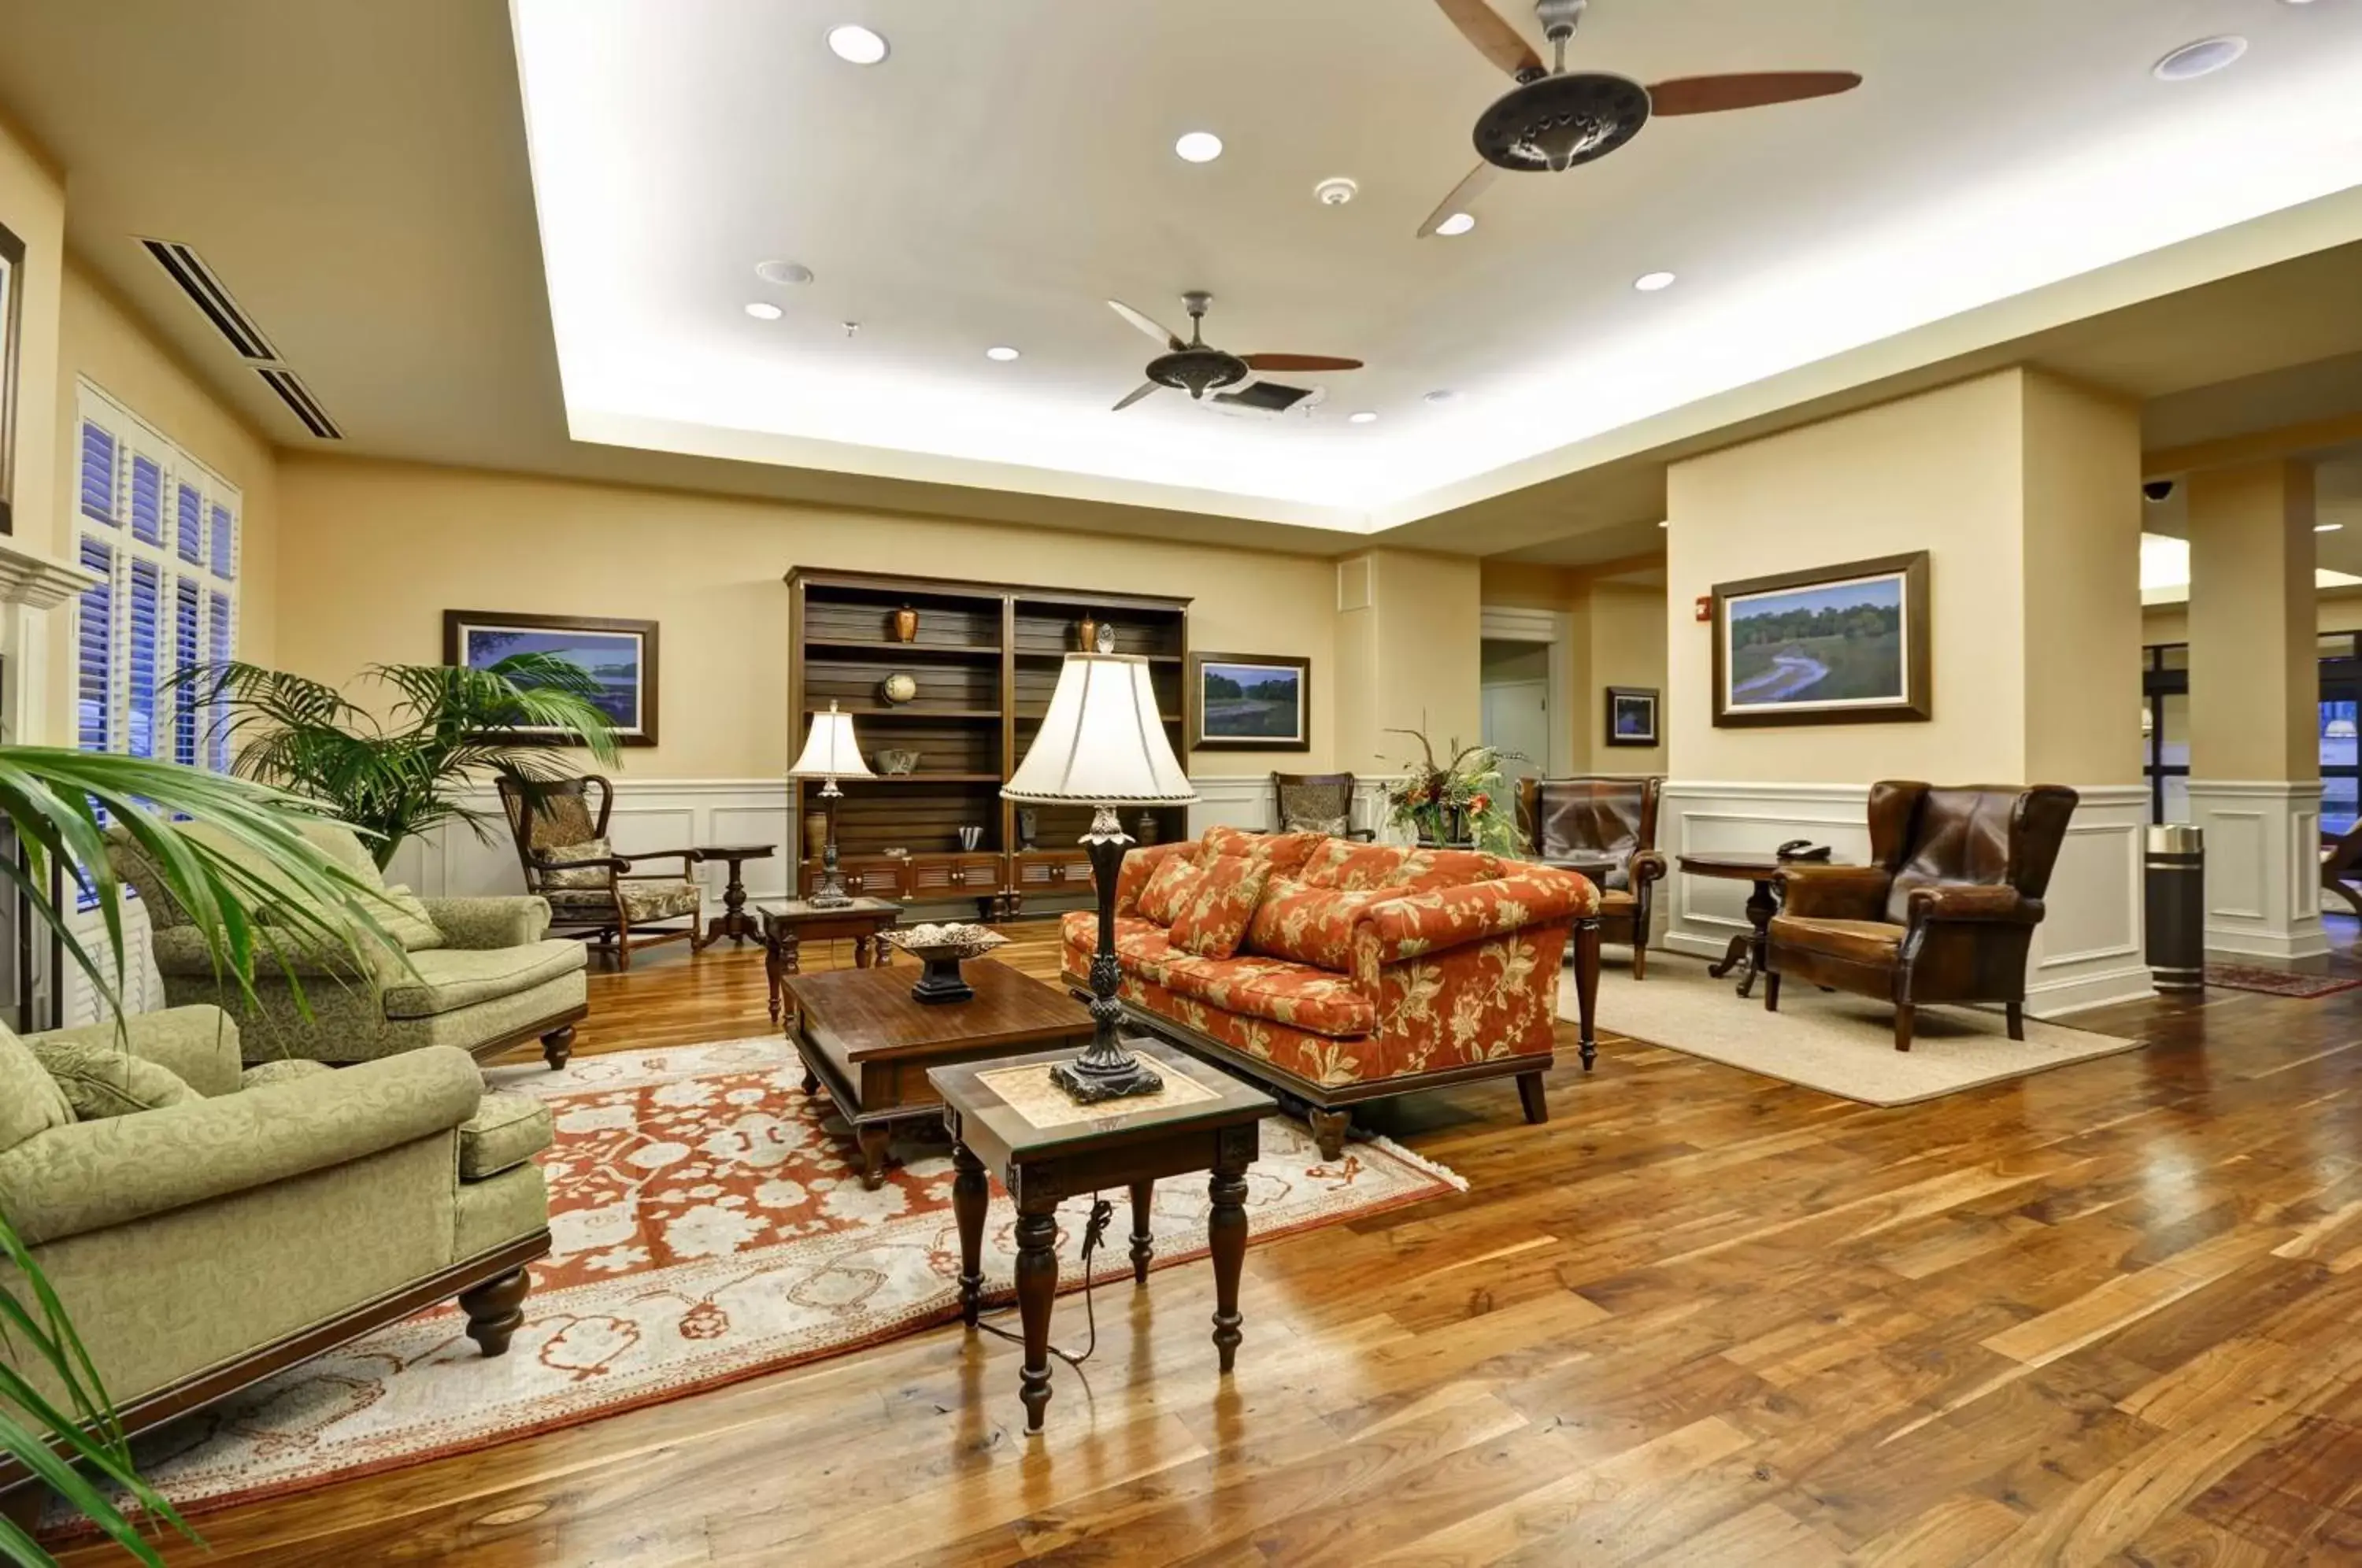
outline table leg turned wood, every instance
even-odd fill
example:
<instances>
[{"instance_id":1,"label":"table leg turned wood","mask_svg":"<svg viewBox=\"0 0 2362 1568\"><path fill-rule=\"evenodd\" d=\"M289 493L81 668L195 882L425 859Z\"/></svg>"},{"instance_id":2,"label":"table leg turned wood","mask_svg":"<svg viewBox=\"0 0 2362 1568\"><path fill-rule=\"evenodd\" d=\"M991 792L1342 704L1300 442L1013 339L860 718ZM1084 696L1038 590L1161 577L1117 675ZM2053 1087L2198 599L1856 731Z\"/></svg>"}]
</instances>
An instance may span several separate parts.
<instances>
[{"instance_id":1,"label":"table leg turned wood","mask_svg":"<svg viewBox=\"0 0 2362 1568\"><path fill-rule=\"evenodd\" d=\"M971 1330L977 1324L982 1288L981 1260L983 1232L988 1198L988 1183L982 1163L964 1144L955 1143L953 1154L955 1175L953 1188L953 1204L961 1248L960 1298L963 1320Z\"/></svg>"},{"instance_id":2,"label":"table leg turned wood","mask_svg":"<svg viewBox=\"0 0 2362 1568\"><path fill-rule=\"evenodd\" d=\"M864 934L854 937L854 951L855 968L868 968L874 966L875 948L879 944L874 934Z\"/></svg>"},{"instance_id":3,"label":"table leg turned wood","mask_svg":"<svg viewBox=\"0 0 2362 1568\"><path fill-rule=\"evenodd\" d=\"M1770 920L1779 912L1780 904L1775 884L1768 879L1755 881L1746 906L1746 912L1753 928L1747 969L1738 985L1738 991L1741 997L1749 996L1756 977L1768 968L1768 927Z\"/></svg>"},{"instance_id":4,"label":"table leg turned wood","mask_svg":"<svg viewBox=\"0 0 2362 1568\"><path fill-rule=\"evenodd\" d=\"M887 1162L891 1134L891 1126L884 1121L858 1125L855 1130L862 1160L862 1180L866 1190L877 1190L882 1184L884 1168Z\"/></svg>"},{"instance_id":5,"label":"table leg turned wood","mask_svg":"<svg viewBox=\"0 0 2362 1568\"><path fill-rule=\"evenodd\" d=\"M1213 1341L1217 1348L1220 1371L1226 1375L1232 1370L1237 1348L1242 1340L1238 1297L1249 1224L1242 1206L1248 1190L1243 1165L1216 1167L1209 1177L1209 1241L1216 1284Z\"/></svg>"},{"instance_id":6,"label":"table leg turned wood","mask_svg":"<svg viewBox=\"0 0 2362 1568\"><path fill-rule=\"evenodd\" d=\"M1131 1185L1132 1224L1130 1254L1137 1285L1146 1283L1153 1255L1153 1244L1150 1228L1153 1197L1153 1182L1138 1182Z\"/></svg>"},{"instance_id":7,"label":"table leg turned wood","mask_svg":"<svg viewBox=\"0 0 2362 1568\"><path fill-rule=\"evenodd\" d=\"M784 980L778 942L767 942L765 947L765 966L767 981L768 1013L773 1025L782 1025Z\"/></svg>"},{"instance_id":8,"label":"table leg turned wood","mask_svg":"<svg viewBox=\"0 0 2362 1568\"><path fill-rule=\"evenodd\" d=\"M1048 1346L1051 1317L1058 1271L1055 1252L1057 1223L1054 1204L1029 1204L1021 1201L1015 1232L1018 1248L1014 1267L1015 1284L1021 1322L1024 1359L1021 1375L1021 1397L1027 1412L1026 1433L1034 1435L1043 1430L1044 1409L1051 1395Z\"/></svg>"}]
</instances>

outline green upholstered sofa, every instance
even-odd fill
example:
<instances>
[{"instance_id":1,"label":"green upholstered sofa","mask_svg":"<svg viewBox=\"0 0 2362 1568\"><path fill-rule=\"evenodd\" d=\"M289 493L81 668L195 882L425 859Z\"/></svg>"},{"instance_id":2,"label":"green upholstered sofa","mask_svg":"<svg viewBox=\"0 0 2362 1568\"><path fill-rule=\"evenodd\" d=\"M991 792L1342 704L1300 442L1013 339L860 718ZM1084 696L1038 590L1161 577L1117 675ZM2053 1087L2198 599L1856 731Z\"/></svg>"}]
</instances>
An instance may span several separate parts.
<instances>
[{"instance_id":1,"label":"green upholstered sofa","mask_svg":"<svg viewBox=\"0 0 2362 1568\"><path fill-rule=\"evenodd\" d=\"M129 1019L128 1055L166 1069L188 1092L158 1110L91 1105L90 1078L121 1067L126 1045L110 1025L19 1038L0 1028L0 1206L59 1294L128 1430L155 1425L424 1308L457 1296L483 1353L500 1355L522 1320L525 1263L549 1251L546 1187L534 1158L552 1134L547 1106L526 1095L486 1091L477 1063L458 1049L433 1046L339 1070L299 1060L241 1069L237 1030L218 1008L184 1007ZM0 1342L0 1356L55 1397L47 1369ZM0 1465L0 1491L26 1480L23 1472ZM155 1074L132 1083L153 1104Z\"/></svg>"},{"instance_id":2,"label":"green upholstered sofa","mask_svg":"<svg viewBox=\"0 0 2362 1568\"><path fill-rule=\"evenodd\" d=\"M549 905L537 896L419 900L401 886L387 887L359 838L346 824L325 819L304 824L304 834L389 900L380 917L404 947L408 963L381 954L373 976L356 976L347 955L315 955L290 936L275 944L277 957L258 963L251 1004L218 972L203 939L122 828L109 830L109 860L117 877L136 889L149 911L153 954L171 1005L216 1003L233 1011L248 1062L297 1058L345 1066L433 1045L453 1045L486 1059L528 1040L539 1039L551 1068L566 1064L576 1022L587 1011L584 950L576 941L548 939ZM202 840L211 830L193 823L182 831Z\"/></svg>"}]
</instances>

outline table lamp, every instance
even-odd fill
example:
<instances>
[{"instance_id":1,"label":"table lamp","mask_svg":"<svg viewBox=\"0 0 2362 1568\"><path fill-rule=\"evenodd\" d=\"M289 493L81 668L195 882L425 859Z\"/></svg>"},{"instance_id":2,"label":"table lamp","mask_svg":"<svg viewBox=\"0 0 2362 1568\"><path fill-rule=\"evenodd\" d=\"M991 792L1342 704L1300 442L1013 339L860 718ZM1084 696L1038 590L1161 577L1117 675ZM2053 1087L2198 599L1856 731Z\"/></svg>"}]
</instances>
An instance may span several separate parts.
<instances>
[{"instance_id":1,"label":"table lamp","mask_svg":"<svg viewBox=\"0 0 2362 1568\"><path fill-rule=\"evenodd\" d=\"M788 775L792 778L823 779L821 791L827 828L823 850L822 882L806 901L813 908L844 908L855 901L844 890L840 876L836 831L836 801L843 795L837 781L842 778L875 778L860 753L850 714L841 712L833 699L827 712L814 714L804 747Z\"/></svg>"},{"instance_id":2,"label":"table lamp","mask_svg":"<svg viewBox=\"0 0 2362 1568\"><path fill-rule=\"evenodd\" d=\"M1116 995L1120 974L1114 944L1116 887L1124 855L1132 841L1120 825L1120 807L1188 804L1198 799L1164 729L1147 659L1134 656L1076 652L1065 657L1042 726L1002 795L1024 804L1087 804L1094 810L1092 823L1081 840L1093 867L1098 902L1098 942L1089 974L1094 1038L1080 1058L1054 1066L1052 1079L1076 1101L1084 1104L1158 1091L1162 1077L1131 1054L1118 1030L1125 1015Z\"/></svg>"}]
</instances>

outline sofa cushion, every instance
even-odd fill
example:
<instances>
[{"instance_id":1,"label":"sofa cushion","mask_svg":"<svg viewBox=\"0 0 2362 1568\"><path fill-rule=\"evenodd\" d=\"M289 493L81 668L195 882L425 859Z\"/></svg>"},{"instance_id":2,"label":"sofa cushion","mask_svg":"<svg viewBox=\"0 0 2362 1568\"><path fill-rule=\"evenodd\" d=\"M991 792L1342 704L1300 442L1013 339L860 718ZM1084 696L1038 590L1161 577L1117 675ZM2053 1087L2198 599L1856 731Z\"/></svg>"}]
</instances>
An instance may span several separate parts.
<instances>
[{"instance_id":1,"label":"sofa cushion","mask_svg":"<svg viewBox=\"0 0 2362 1568\"><path fill-rule=\"evenodd\" d=\"M1310 832L1261 834L1233 827L1218 825L1208 829L1202 838L1198 859L1202 867L1217 856L1243 856L1264 863L1275 875L1292 876L1330 841L1326 834Z\"/></svg>"},{"instance_id":2,"label":"sofa cushion","mask_svg":"<svg viewBox=\"0 0 2362 1568\"><path fill-rule=\"evenodd\" d=\"M1900 945L1907 928L1887 922L1774 916L1768 933L1772 941L1860 963L1888 966L1898 961Z\"/></svg>"},{"instance_id":3,"label":"sofa cushion","mask_svg":"<svg viewBox=\"0 0 2362 1568\"><path fill-rule=\"evenodd\" d=\"M135 1055L120 1043L82 1040L51 1040L30 1043L33 1054L68 1099L76 1120L89 1121L178 1105L204 1098L168 1068Z\"/></svg>"},{"instance_id":4,"label":"sofa cushion","mask_svg":"<svg viewBox=\"0 0 2362 1568\"><path fill-rule=\"evenodd\" d=\"M383 993L384 1016L390 1020L429 1018L505 997L584 967L587 952L579 942L554 938L521 947L481 950L443 948L414 954L411 960L417 976L389 982Z\"/></svg>"},{"instance_id":5,"label":"sofa cushion","mask_svg":"<svg viewBox=\"0 0 2362 1568\"><path fill-rule=\"evenodd\" d=\"M64 1092L28 1045L4 1025L0 1025L0 1149L6 1149L47 1130L71 1125L77 1117Z\"/></svg>"},{"instance_id":6,"label":"sofa cushion","mask_svg":"<svg viewBox=\"0 0 2362 1568\"><path fill-rule=\"evenodd\" d=\"M1138 904L1141 916L1169 928L1196 886L1201 874L1196 864L1183 856L1169 856L1158 863L1141 892Z\"/></svg>"},{"instance_id":7,"label":"sofa cushion","mask_svg":"<svg viewBox=\"0 0 2362 1568\"><path fill-rule=\"evenodd\" d=\"M240 1090L260 1088L334 1071L333 1067L323 1062L302 1058L281 1058L263 1062L245 1068L240 1076Z\"/></svg>"},{"instance_id":8,"label":"sofa cushion","mask_svg":"<svg viewBox=\"0 0 2362 1568\"><path fill-rule=\"evenodd\" d=\"M526 1162L551 1143L554 1133L551 1111L546 1102L525 1094L498 1090L486 1092L474 1116L459 1127L459 1173L462 1180L480 1180Z\"/></svg>"},{"instance_id":9,"label":"sofa cushion","mask_svg":"<svg viewBox=\"0 0 2362 1568\"><path fill-rule=\"evenodd\" d=\"M1371 905L1408 895L1406 889L1378 889L1347 891L1275 877L1267 881L1250 924L1243 945L1245 952L1270 955L1341 973L1349 973L1352 967L1352 936L1354 921Z\"/></svg>"},{"instance_id":10,"label":"sofa cushion","mask_svg":"<svg viewBox=\"0 0 2362 1568\"><path fill-rule=\"evenodd\" d=\"M1374 1007L1348 977L1276 958L1243 955L1226 959L1203 958L1174 944L1167 931L1142 918L1118 917L1115 942L1120 971L1169 991L1245 1017L1264 1019L1325 1038L1348 1038L1368 1033L1375 1023ZM1062 922L1065 970L1085 985L1096 939L1096 916L1088 911L1069 911Z\"/></svg>"},{"instance_id":11,"label":"sofa cushion","mask_svg":"<svg viewBox=\"0 0 2362 1568\"><path fill-rule=\"evenodd\" d=\"M370 911L380 923L410 953L445 946L446 938L422 901L407 885L395 884L386 887L383 896L393 907L391 911L372 906Z\"/></svg>"},{"instance_id":12,"label":"sofa cushion","mask_svg":"<svg viewBox=\"0 0 2362 1568\"><path fill-rule=\"evenodd\" d=\"M697 913L702 905L698 885L685 880L661 879L634 880L620 880L613 895L603 886L592 889L559 888L544 893L556 919L575 922L614 919L618 896L629 921L639 923L681 918Z\"/></svg>"},{"instance_id":13,"label":"sofa cushion","mask_svg":"<svg viewBox=\"0 0 2362 1568\"><path fill-rule=\"evenodd\" d=\"M1176 945L1204 958L1227 959L1235 955L1263 892L1270 872L1268 863L1250 856L1223 855L1212 857L1210 864L1202 862L1196 883L1182 901L1170 926L1171 940Z\"/></svg>"}]
</instances>

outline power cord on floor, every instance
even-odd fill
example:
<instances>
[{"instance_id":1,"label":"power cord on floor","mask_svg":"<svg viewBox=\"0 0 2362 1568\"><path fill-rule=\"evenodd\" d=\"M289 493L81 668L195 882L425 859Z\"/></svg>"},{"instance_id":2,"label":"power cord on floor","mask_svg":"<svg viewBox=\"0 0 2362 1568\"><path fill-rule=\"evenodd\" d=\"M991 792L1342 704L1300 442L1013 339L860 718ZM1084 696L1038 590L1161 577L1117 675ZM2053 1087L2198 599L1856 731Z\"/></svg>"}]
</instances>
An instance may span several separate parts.
<instances>
[{"instance_id":1,"label":"power cord on floor","mask_svg":"<svg viewBox=\"0 0 2362 1568\"><path fill-rule=\"evenodd\" d=\"M1094 1193L1080 1252L1087 1329L1087 1343L1079 1353L1070 1353L1053 1344L1046 1347L1050 1354L1079 1369L1096 1350L1096 1324L1090 1264L1093 1254L1103 1242L1115 1214L1113 1203ZM1022 1345L1022 1334L1011 1331L990 1320L994 1317L1005 1317L1019 1309L1012 1305L978 1319L977 1327L1010 1342Z\"/></svg>"}]
</instances>

